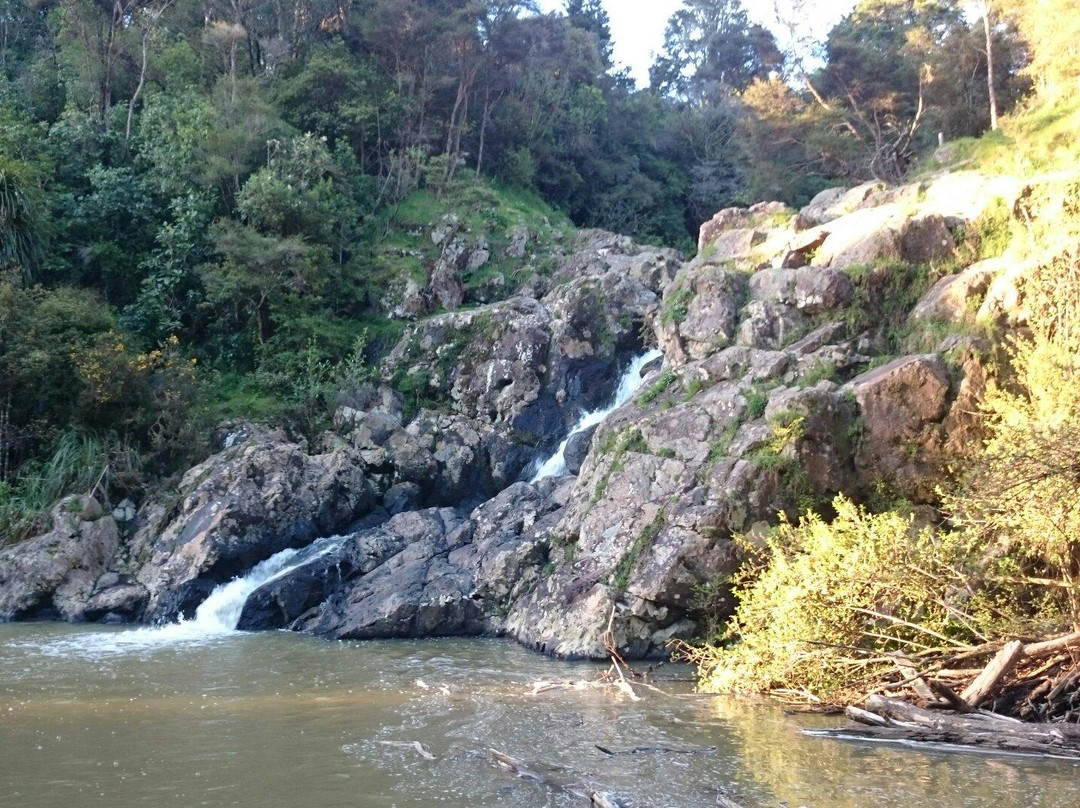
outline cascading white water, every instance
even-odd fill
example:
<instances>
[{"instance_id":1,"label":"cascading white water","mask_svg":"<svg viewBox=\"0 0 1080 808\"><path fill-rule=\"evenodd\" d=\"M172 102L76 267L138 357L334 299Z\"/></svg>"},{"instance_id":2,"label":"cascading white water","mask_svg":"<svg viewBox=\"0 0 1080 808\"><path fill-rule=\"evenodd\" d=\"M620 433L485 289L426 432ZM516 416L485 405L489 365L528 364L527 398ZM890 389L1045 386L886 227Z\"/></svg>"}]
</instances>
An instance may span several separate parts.
<instances>
[{"instance_id":1,"label":"cascading white water","mask_svg":"<svg viewBox=\"0 0 1080 808\"><path fill-rule=\"evenodd\" d=\"M643 380L641 375L643 368L663 355L659 349L652 349L644 354L635 358L623 374L613 400L608 406L584 414L574 426L553 455L540 466L531 479L533 483L543 479L566 474L568 470L565 460L565 451L571 439L576 435L587 430L603 421L613 412L627 402L640 387Z\"/></svg>"},{"instance_id":2,"label":"cascading white water","mask_svg":"<svg viewBox=\"0 0 1080 808\"><path fill-rule=\"evenodd\" d=\"M185 643L203 642L235 633L247 598L259 587L340 545L347 537L335 536L319 539L303 549L286 549L261 562L244 574L215 587L210 594L197 608L193 618L161 627L142 628L104 634L89 634L75 639L58 641L45 651L52 654L79 653L93 656L132 652Z\"/></svg>"}]
</instances>

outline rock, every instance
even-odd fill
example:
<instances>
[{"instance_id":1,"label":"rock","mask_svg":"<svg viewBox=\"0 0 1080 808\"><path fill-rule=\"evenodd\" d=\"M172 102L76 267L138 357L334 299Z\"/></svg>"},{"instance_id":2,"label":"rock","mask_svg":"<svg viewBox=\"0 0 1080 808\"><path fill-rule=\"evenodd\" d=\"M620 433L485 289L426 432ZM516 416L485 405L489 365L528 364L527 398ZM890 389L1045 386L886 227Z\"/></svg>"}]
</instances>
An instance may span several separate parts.
<instances>
[{"instance_id":1,"label":"rock","mask_svg":"<svg viewBox=\"0 0 1080 808\"><path fill-rule=\"evenodd\" d=\"M186 606L218 584L286 548L304 546L317 537L341 532L373 509L376 496L365 475L363 461L352 447L320 455L308 455L301 447L273 433L260 433L243 443L210 458L186 472L179 486L180 500L174 507L154 501L143 507L142 523L133 541L133 559L141 565L136 579L150 594L146 619L172 619L180 603Z\"/></svg>"},{"instance_id":2,"label":"rock","mask_svg":"<svg viewBox=\"0 0 1080 808\"><path fill-rule=\"evenodd\" d=\"M800 211L800 216L806 221L819 225L828 223L853 212L865 203L868 198L885 187L881 182L868 182L852 188L836 188L826 189L813 198L809 204Z\"/></svg>"},{"instance_id":3,"label":"rock","mask_svg":"<svg viewBox=\"0 0 1080 808\"><path fill-rule=\"evenodd\" d=\"M130 498L125 498L116 506L112 512L113 519L119 524L125 524L134 520L137 510L135 503Z\"/></svg>"},{"instance_id":4,"label":"rock","mask_svg":"<svg viewBox=\"0 0 1080 808\"><path fill-rule=\"evenodd\" d=\"M751 214L746 209L738 208L727 208L720 211L710 220L702 225L699 231L698 246L698 252L702 251L715 242L722 232L747 225L751 219Z\"/></svg>"},{"instance_id":5,"label":"rock","mask_svg":"<svg viewBox=\"0 0 1080 808\"><path fill-rule=\"evenodd\" d=\"M797 269L766 269L756 272L750 279L750 295L756 300L793 306L806 314L816 315L837 309L849 303L854 295L854 287L849 277L843 272L826 268L801 267Z\"/></svg>"},{"instance_id":6,"label":"rock","mask_svg":"<svg viewBox=\"0 0 1080 808\"><path fill-rule=\"evenodd\" d=\"M497 633L510 601L537 584L547 553L547 542L541 535L564 499L555 488L543 497L534 486L519 482L465 517L450 509L412 512L393 518L383 526L351 536L332 556L316 559L259 589L246 604L241 625L286 625L323 636L352 639L473 635Z\"/></svg>"},{"instance_id":7,"label":"rock","mask_svg":"<svg viewBox=\"0 0 1080 808\"><path fill-rule=\"evenodd\" d=\"M955 253L955 240L943 217L937 213L906 221L900 233L900 253L904 260L917 264L929 264L947 260Z\"/></svg>"},{"instance_id":8,"label":"rock","mask_svg":"<svg viewBox=\"0 0 1080 808\"><path fill-rule=\"evenodd\" d=\"M396 484L390 487L383 496L383 508L393 516L401 513L419 508L423 497L423 490L414 483L405 482Z\"/></svg>"},{"instance_id":9,"label":"rock","mask_svg":"<svg viewBox=\"0 0 1080 808\"><path fill-rule=\"evenodd\" d=\"M513 258L520 258L524 257L530 234L528 229L524 227L515 227L510 232L508 236L509 242L507 249L507 256Z\"/></svg>"},{"instance_id":10,"label":"rock","mask_svg":"<svg viewBox=\"0 0 1080 808\"><path fill-rule=\"evenodd\" d=\"M1001 262L994 258L972 266L960 273L946 276L937 282L919 301L908 317L912 321L934 321L959 323L973 321L995 277L1001 270Z\"/></svg>"},{"instance_id":11,"label":"rock","mask_svg":"<svg viewBox=\"0 0 1080 808\"><path fill-rule=\"evenodd\" d=\"M744 273L711 265L692 264L683 269L672 284L665 290L664 299L655 327L666 358L674 365L702 358L728 345L735 337L740 302L746 288L746 277Z\"/></svg>"},{"instance_id":12,"label":"rock","mask_svg":"<svg viewBox=\"0 0 1080 808\"><path fill-rule=\"evenodd\" d=\"M732 261L749 258L754 248L765 241L766 233L753 228L740 228L719 233L716 237L707 244L703 252L706 260L717 263Z\"/></svg>"},{"instance_id":13,"label":"rock","mask_svg":"<svg viewBox=\"0 0 1080 808\"><path fill-rule=\"evenodd\" d=\"M820 228L809 230L804 229L789 238L773 265L778 268L793 269L810 265L817 250L823 245L829 234L827 230Z\"/></svg>"},{"instance_id":14,"label":"rock","mask_svg":"<svg viewBox=\"0 0 1080 808\"><path fill-rule=\"evenodd\" d=\"M592 446L592 441L598 427L594 426L576 434L570 438L564 451L564 459L569 473L573 475L578 474Z\"/></svg>"},{"instance_id":15,"label":"rock","mask_svg":"<svg viewBox=\"0 0 1080 808\"><path fill-rule=\"evenodd\" d=\"M899 233L890 226L883 226L877 229L866 229L865 224L860 222L852 222L847 228L834 230L824 242L813 260L815 266L827 266L840 270L857 266L868 266L883 260L899 258L901 249Z\"/></svg>"},{"instance_id":16,"label":"rock","mask_svg":"<svg viewBox=\"0 0 1080 808\"><path fill-rule=\"evenodd\" d=\"M100 502L93 496L84 496L79 500L80 506L80 510L79 517L81 521L88 522L96 521L104 515L104 510Z\"/></svg>"},{"instance_id":17,"label":"rock","mask_svg":"<svg viewBox=\"0 0 1080 808\"><path fill-rule=\"evenodd\" d=\"M941 449L944 439L941 423L949 411L950 383L946 368L936 355L903 357L857 377L845 386L858 403L862 427L862 437L855 459L856 466L865 483L880 480L917 502L933 502L936 487L943 474Z\"/></svg>"},{"instance_id":18,"label":"rock","mask_svg":"<svg viewBox=\"0 0 1080 808\"><path fill-rule=\"evenodd\" d=\"M120 546L119 530L112 516L99 516L93 522L80 519L86 505L77 497L67 497L57 504L50 513L52 527L48 533L0 550L0 622L13 620L43 617L79 621L85 619L85 603L99 577L105 573L113 562Z\"/></svg>"},{"instance_id":19,"label":"rock","mask_svg":"<svg viewBox=\"0 0 1080 808\"><path fill-rule=\"evenodd\" d=\"M445 254L438 262L429 282L428 293L437 306L451 311L460 307L465 297L464 285L454 265Z\"/></svg>"},{"instance_id":20,"label":"rock","mask_svg":"<svg viewBox=\"0 0 1080 808\"><path fill-rule=\"evenodd\" d=\"M482 238L469 253L466 267L467 271L474 272L486 266L491 257L491 250L487 240Z\"/></svg>"},{"instance_id":21,"label":"rock","mask_svg":"<svg viewBox=\"0 0 1080 808\"><path fill-rule=\"evenodd\" d=\"M109 586L104 586L99 582L83 608L83 615L87 620L113 623L114 624L135 622L142 613L148 600L149 595L145 587L125 577L123 580Z\"/></svg>"},{"instance_id":22,"label":"rock","mask_svg":"<svg viewBox=\"0 0 1080 808\"><path fill-rule=\"evenodd\" d=\"M745 318L739 327L737 337L738 344L757 348L772 349L780 349L805 334L811 322L807 316L794 307L766 301L756 300L748 303L743 313Z\"/></svg>"}]
</instances>

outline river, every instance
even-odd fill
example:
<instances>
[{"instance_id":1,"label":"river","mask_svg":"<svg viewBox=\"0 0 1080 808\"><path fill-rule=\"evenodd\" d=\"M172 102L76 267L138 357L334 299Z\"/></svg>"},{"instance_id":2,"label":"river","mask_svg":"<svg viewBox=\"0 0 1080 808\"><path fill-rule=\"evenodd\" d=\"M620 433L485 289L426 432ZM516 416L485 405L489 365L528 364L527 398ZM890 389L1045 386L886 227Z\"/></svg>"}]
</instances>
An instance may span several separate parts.
<instances>
[{"instance_id":1,"label":"river","mask_svg":"<svg viewBox=\"0 0 1080 808\"><path fill-rule=\"evenodd\" d=\"M715 804L716 786L726 787L745 807L867 808L953 806L1023 808L1078 805L1079 765L1070 762L860 744L807 737L803 728L827 725L834 719L786 716L776 706L695 694L683 669L662 668L655 691L642 689L637 703L611 689L554 690L530 696L537 680L593 680L601 667L552 661L505 641L327 642L285 632L149 635L106 628L37 623L0 625L0 805L22 808L233 806L264 808L555 806L583 805L579 800L497 768L485 751L491 746L532 763L565 767L562 775L609 791L638 808L704 808ZM596 745L619 753L638 747L664 747L678 751L606 755ZM421 741L437 759L429 761L408 744Z\"/></svg>"}]
</instances>

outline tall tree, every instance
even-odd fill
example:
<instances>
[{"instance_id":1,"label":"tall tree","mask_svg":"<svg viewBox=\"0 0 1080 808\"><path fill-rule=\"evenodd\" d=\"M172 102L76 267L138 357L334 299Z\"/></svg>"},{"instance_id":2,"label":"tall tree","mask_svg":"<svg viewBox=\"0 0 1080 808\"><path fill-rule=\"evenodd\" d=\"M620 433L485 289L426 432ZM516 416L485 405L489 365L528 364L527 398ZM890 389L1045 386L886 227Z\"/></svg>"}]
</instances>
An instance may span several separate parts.
<instances>
[{"instance_id":1,"label":"tall tree","mask_svg":"<svg viewBox=\"0 0 1080 808\"><path fill-rule=\"evenodd\" d=\"M744 89L756 78L763 78L782 67L783 58L772 34L761 26L751 24L741 0L687 0L686 5L670 18L665 34L664 49L649 72L653 88L663 93L695 103L701 103L722 93Z\"/></svg>"}]
</instances>

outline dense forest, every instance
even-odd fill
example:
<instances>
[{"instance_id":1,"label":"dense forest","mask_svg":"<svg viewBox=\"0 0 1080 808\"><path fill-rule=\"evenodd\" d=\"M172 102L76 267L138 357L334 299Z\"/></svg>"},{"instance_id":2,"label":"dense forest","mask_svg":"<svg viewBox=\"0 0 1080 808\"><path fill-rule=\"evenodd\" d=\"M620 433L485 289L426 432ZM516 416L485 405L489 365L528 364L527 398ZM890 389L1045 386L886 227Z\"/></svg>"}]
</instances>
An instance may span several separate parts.
<instances>
[{"instance_id":1,"label":"dense forest","mask_svg":"<svg viewBox=\"0 0 1080 808\"><path fill-rule=\"evenodd\" d=\"M771 30L751 23L740 0L689 0L671 20L645 89L614 67L608 17L600 0L568 0L563 13L541 14L530 0L270 0L1 0L0 13L0 504L8 538L24 533L32 516L108 457L113 486L133 490L205 453L211 423L224 417L254 415L316 425L334 388L363 377L399 327L379 300L389 267L383 247L408 210L426 205L434 218L464 198L497 208L512 198L544 219L612 230L656 243L688 247L699 225L719 209L768 198L800 205L824 187L870 178L900 180L945 138L980 135L1037 86L1046 95L1076 87L1075 33L1063 11L1071 1L862 0L819 44L806 41L799 25L814 3L790 3Z\"/></svg>"}]
</instances>

